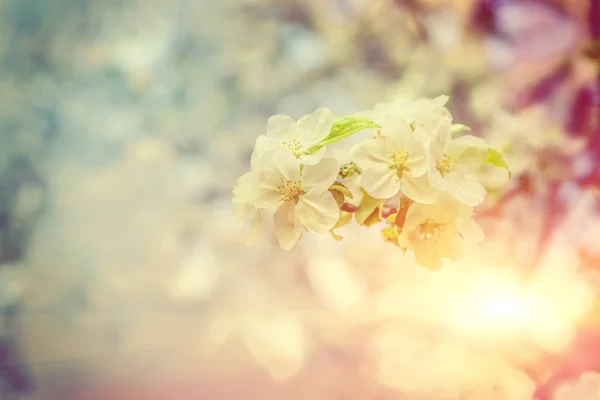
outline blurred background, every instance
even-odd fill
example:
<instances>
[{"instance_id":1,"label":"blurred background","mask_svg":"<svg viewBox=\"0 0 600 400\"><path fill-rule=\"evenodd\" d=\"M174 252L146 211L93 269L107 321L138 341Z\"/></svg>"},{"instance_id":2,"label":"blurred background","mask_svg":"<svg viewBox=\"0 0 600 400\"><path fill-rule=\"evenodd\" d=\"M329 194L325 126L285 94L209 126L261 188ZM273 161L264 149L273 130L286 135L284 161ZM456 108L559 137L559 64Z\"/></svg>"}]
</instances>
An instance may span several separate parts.
<instances>
[{"instance_id":1,"label":"blurred background","mask_svg":"<svg viewBox=\"0 0 600 400\"><path fill-rule=\"evenodd\" d=\"M0 399L270 399L429 400L600 400L600 216L598 205L600 146L600 0L0 0ZM475 213L488 238L465 259L434 273L417 266L411 256L381 241L379 230L349 225L340 230L345 240L337 242L327 235L306 235L294 250L284 253L269 234L256 246L246 247L244 228L235 224L231 210L231 187L248 168L252 148L270 116L281 112L297 118L325 105L338 116L363 111L398 97L434 97L450 94L449 108L456 120L504 152L514 173L510 182L502 170L485 173L489 199Z\"/></svg>"}]
</instances>

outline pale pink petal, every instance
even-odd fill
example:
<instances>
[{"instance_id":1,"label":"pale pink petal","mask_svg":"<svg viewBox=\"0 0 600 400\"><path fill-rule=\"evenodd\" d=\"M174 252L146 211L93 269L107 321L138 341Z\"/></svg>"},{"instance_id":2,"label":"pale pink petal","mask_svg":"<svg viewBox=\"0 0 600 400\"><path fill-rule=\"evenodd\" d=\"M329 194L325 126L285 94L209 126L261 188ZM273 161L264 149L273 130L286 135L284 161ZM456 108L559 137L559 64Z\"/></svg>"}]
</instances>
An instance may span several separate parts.
<instances>
[{"instance_id":1,"label":"pale pink petal","mask_svg":"<svg viewBox=\"0 0 600 400\"><path fill-rule=\"evenodd\" d=\"M382 144L384 143L380 140L372 139L355 145L351 150L352 160L362 169L366 169L392 165L392 155Z\"/></svg>"},{"instance_id":2,"label":"pale pink petal","mask_svg":"<svg viewBox=\"0 0 600 400\"><path fill-rule=\"evenodd\" d=\"M422 176L418 178L414 178L408 174L405 174L400 181L400 191L408 198L419 203L426 204L434 203L438 197L438 190L431 186L426 176Z\"/></svg>"},{"instance_id":3,"label":"pale pink petal","mask_svg":"<svg viewBox=\"0 0 600 400\"><path fill-rule=\"evenodd\" d=\"M324 107L321 107L311 114L301 120L298 127L298 139L305 147L309 147L324 139L329 133L333 124L333 116L330 110Z\"/></svg>"},{"instance_id":4,"label":"pale pink petal","mask_svg":"<svg viewBox=\"0 0 600 400\"><path fill-rule=\"evenodd\" d=\"M302 155L299 158L299 160L302 164L307 165L314 165L318 163L323 157L326 152L327 148L326 146L310 154Z\"/></svg>"},{"instance_id":5,"label":"pale pink petal","mask_svg":"<svg viewBox=\"0 0 600 400\"><path fill-rule=\"evenodd\" d=\"M281 248L285 250L290 250L297 244L302 232L302 225L295 212L295 205L291 202L283 202L274 214L274 228L276 236Z\"/></svg>"},{"instance_id":6,"label":"pale pink petal","mask_svg":"<svg viewBox=\"0 0 600 400\"><path fill-rule=\"evenodd\" d=\"M296 212L303 225L309 230L319 233L323 233L327 232L333 228L339 219L339 208L333 196L328 190L320 194L311 192L301 197L299 202L296 207Z\"/></svg>"},{"instance_id":7,"label":"pale pink petal","mask_svg":"<svg viewBox=\"0 0 600 400\"><path fill-rule=\"evenodd\" d=\"M305 165L302 174L303 188L307 191L313 191L316 193L326 192L336 179L339 173L340 166L338 161L333 158L325 158L315 165Z\"/></svg>"},{"instance_id":8,"label":"pale pink petal","mask_svg":"<svg viewBox=\"0 0 600 400\"><path fill-rule=\"evenodd\" d=\"M269 118L267 125L267 136L277 142L286 141L292 139L296 131L296 125L295 121L288 116L283 114L279 114L273 116Z\"/></svg>"},{"instance_id":9,"label":"pale pink petal","mask_svg":"<svg viewBox=\"0 0 600 400\"><path fill-rule=\"evenodd\" d=\"M360 181L364 189L371 197L378 199L387 199L397 194L400 189L400 180L394 170L392 170L386 166L380 166L382 167L368 169L364 171Z\"/></svg>"}]
</instances>

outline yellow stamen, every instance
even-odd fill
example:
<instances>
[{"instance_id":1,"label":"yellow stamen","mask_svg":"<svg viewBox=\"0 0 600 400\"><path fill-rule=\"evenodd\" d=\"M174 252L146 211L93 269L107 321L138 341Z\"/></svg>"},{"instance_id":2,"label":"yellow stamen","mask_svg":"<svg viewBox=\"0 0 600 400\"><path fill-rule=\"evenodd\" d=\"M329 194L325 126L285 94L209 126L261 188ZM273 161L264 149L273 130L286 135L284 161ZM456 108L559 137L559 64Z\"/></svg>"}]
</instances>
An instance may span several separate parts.
<instances>
[{"instance_id":1,"label":"yellow stamen","mask_svg":"<svg viewBox=\"0 0 600 400\"><path fill-rule=\"evenodd\" d=\"M302 152L302 146L299 141L295 138L293 139L281 142L280 146L285 149L289 151L297 158L299 158Z\"/></svg>"},{"instance_id":2,"label":"yellow stamen","mask_svg":"<svg viewBox=\"0 0 600 400\"><path fill-rule=\"evenodd\" d=\"M457 166L458 165L457 160L453 158L445 154L444 153L442 160L438 161L436 164L436 168L440 173L443 176L448 173L453 171Z\"/></svg>"},{"instance_id":3,"label":"yellow stamen","mask_svg":"<svg viewBox=\"0 0 600 400\"><path fill-rule=\"evenodd\" d=\"M437 242L441 231L445 228L445 224L442 224L428 218L425 222L421 223L418 230L419 234L419 239L426 241L433 240Z\"/></svg>"},{"instance_id":4,"label":"yellow stamen","mask_svg":"<svg viewBox=\"0 0 600 400\"><path fill-rule=\"evenodd\" d=\"M304 192L302 189L302 185L301 181L285 180L282 177L281 184L277 186L277 190L280 194L279 197L284 201L292 201L297 204L299 198Z\"/></svg>"},{"instance_id":5,"label":"yellow stamen","mask_svg":"<svg viewBox=\"0 0 600 400\"><path fill-rule=\"evenodd\" d=\"M409 156L408 152L404 150L401 150L396 152L391 156L392 164L391 168L395 170L399 178L402 178L404 171L408 171L410 169L406 166Z\"/></svg>"}]
</instances>

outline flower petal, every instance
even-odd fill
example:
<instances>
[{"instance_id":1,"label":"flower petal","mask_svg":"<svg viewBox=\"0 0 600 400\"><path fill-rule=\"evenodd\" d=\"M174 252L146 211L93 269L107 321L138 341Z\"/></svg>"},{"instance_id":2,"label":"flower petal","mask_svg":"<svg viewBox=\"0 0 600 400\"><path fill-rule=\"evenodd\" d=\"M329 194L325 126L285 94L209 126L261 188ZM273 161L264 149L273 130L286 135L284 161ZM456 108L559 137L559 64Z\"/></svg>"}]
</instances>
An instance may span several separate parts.
<instances>
[{"instance_id":1,"label":"flower petal","mask_svg":"<svg viewBox=\"0 0 600 400\"><path fill-rule=\"evenodd\" d=\"M446 191L449 185L449 184L444 178L436 167L436 160L430 157L428 163L429 163L428 172L428 179L430 183L433 187L443 191Z\"/></svg>"},{"instance_id":2,"label":"flower petal","mask_svg":"<svg viewBox=\"0 0 600 400\"><path fill-rule=\"evenodd\" d=\"M441 118L437 125L435 129L431 134L430 143L430 156L436 161L441 159L446 150L447 144L451 138L451 118Z\"/></svg>"},{"instance_id":3,"label":"flower petal","mask_svg":"<svg viewBox=\"0 0 600 400\"><path fill-rule=\"evenodd\" d=\"M235 197L238 197L244 201L248 203L254 204L257 199L261 196L260 183L260 175L254 172L248 172L241 176L238 180L235 186Z\"/></svg>"},{"instance_id":4,"label":"flower petal","mask_svg":"<svg viewBox=\"0 0 600 400\"><path fill-rule=\"evenodd\" d=\"M416 262L420 265L425 267L433 271L437 271L442 267L442 262L432 246L428 245L419 245L414 248L414 253Z\"/></svg>"},{"instance_id":5,"label":"flower petal","mask_svg":"<svg viewBox=\"0 0 600 400\"><path fill-rule=\"evenodd\" d=\"M463 238L467 243L477 243L482 241L485 236L481 226L477 223L475 219L471 217L472 211L472 207L467 207L465 206L460 209L458 218L455 223L458 232Z\"/></svg>"},{"instance_id":6,"label":"flower petal","mask_svg":"<svg viewBox=\"0 0 600 400\"><path fill-rule=\"evenodd\" d=\"M326 192L336 179L339 173L340 166L338 161L333 158L325 158L315 165L306 165L303 170L302 175L303 188L307 191L313 191L316 193Z\"/></svg>"},{"instance_id":7,"label":"flower petal","mask_svg":"<svg viewBox=\"0 0 600 400\"><path fill-rule=\"evenodd\" d=\"M321 193L310 192L300 198L300 200L296 207L296 213L303 225L309 230L319 233L323 233L327 232L333 228L339 219L339 209L333 195L328 191Z\"/></svg>"},{"instance_id":8,"label":"flower petal","mask_svg":"<svg viewBox=\"0 0 600 400\"><path fill-rule=\"evenodd\" d=\"M385 138L388 138L391 143L391 148L392 152L405 149L408 149L408 145L412 142L412 130L408 122L401 117L396 115L388 115L385 120L382 126L382 132Z\"/></svg>"},{"instance_id":9,"label":"flower petal","mask_svg":"<svg viewBox=\"0 0 600 400\"><path fill-rule=\"evenodd\" d=\"M361 178L361 183L365 191L374 198L379 199L386 199L392 197L397 194L400 189L400 180L395 172L386 166L379 166L381 167L367 169L363 174Z\"/></svg>"},{"instance_id":10,"label":"flower petal","mask_svg":"<svg viewBox=\"0 0 600 400\"><path fill-rule=\"evenodd\" d=\"M435 202L438 197L439 191L431 186L426 176L422 176L418 178L415 178L406 173L400 180L400 191L408 198L419 203L426 204L431 204Z\"/></svg>"},{"instance_id":11,"label":"flower petal","mask_svg":"<svg viewBox=\"0 0 600 400\"><path fill-rule=\"evenodd\" d=\"M450 226L445 230L441 233L436 243L437 253L441 257L450 259L455 261L463 257L464 253L463 244L454 226Z\"/></svg>"},{"instance_id":12,"label":"flower petal","mask_svg":"<svg viewBox=\"0 0 600 400\"><path fill-rule=\"evenodd\" d=\"M327 148L327 146L326 146L310 154L300 156L299 159L300 162L305 165L314 165L316 164L322 159L326 152Z\"/></svg>"},{"instance_id":13,"label":"flower petal","mask_svg":"<svg viewBox=\"0 0 600 400\"><path fill-rule=\"evenodd\" d=\"M458 214L458 203L451 197L446 194L440 194L440 195L434 204L423 204L415 203L411 204L407 212L405 223L405 230L409 232L417 229L421 223L428 219L429 219L442 223L452 223L455 221Z\"/></svg>"},{"instance_id":14,"label":"flower petal","mask_svg":"<svg viewBox=\"0 0 600 400\"><path fill-rule=\"evenodd\" d=\"M449 153L458 155L456 170L463 173L474 172L484 164L487 155L488 147L483 139L467 135L468 136L463 136L453 141L449 145Z\"/></svg>"},{"instance_id":15,"label":"flower petal","mask_svg":"<svg viewBox=\"0 0 600 400\"><path fill-rule=\"evenodd\" d=\"M238 224L241 224L248 220L256 212L257 208L238 196L235 196L232 201L234 218L235 218Z\"/></svg>"},{"instance_id":16,"label":"flower petal","mask_svg":"<svg viewBox=\"0 0 600 400\"><path fill-rule=\"evenodd\" d=\"M247 245L251 245L257 242L262 232L263 222L263 217L260 211L257 211L252 218L249 231L248 230Z\"/></svg>"},{"instance_id":17,"label":"flower petal","mask_svg":"<svg viewBox=\"0 0 600 400\"><path fill-rule=\"evenodd\" d=\"M290 250L297 244L302 232L302 225L295 211L295 205L291 202L283 202L278 208L274 215L274 228L276 236L281 248L285 250Z\"/></svg>"},{"instance_id":18,"label":"flower petal","mask_svg":"<svg viewBox=\"0 0 600 400\"><path fill-rule=\"evenodd\" d=\"M259 165L255 173L258 177L259 182L254 190L256 193L250 201L253 204L261 208L266 208L277 205L281 202L280 194L277 187L284 181L290 180L298 182L301 178L300 171L300 165L298 161L292 154L285 150L280 149L270 155L269 159Z\"/></svg>"},{"instance_id":19,"label":"flower petal","mask_svg":"<svg viewBox=\"0 0 600 400\"><path fill-rule=\"evenodd\" d=\"M280 173L281 177L287 180L298 181L301 179L300 164L298 160L289 152L284 150L280 150L272 154L270 164L273 169Z\"/></svg>"},{"instance_id":20,"label":"flower petal","mask_svg":"<svg viewBox=\"0 0 600 400\"><path fill-rule=\"evenodd\" d=\"M325 138L329 133L333 124L333 116L330 110L324 107L321 107L311 114L303 118L298 125L298 139L303 145L306 148L317 143Z\"/></svg>"},{"instance_id":21,"label":"flower petal","mask_svg":"<svg viewBox=\"0 0 600 400\"><path fill-rule=\"evenodd\" d=\"M257 139L255 143L254 149L251 158L251 169L254 170L267 160L269 159L269 155L273 152L278 150L278 147L274 141L270 138L265 135L260 135Z\"/></svg>"},{"instance_id":22,"label":"flower petal","mask_svg":"<svg viewBox=\"0 0 600 400\"><path fill-rule=\"evenodd\" d=\"M447 182L449 183L447 190L448 193L461 203L471 206L476 206L484 202L486 192L485 188L478 182L474 180L467 180L461 174L455 173L451 173L445 176Z\"/></svg>"},{"instance_id":23,"label":"flower petal","mask_svg":"<svg viewBox=\"0 0 600 400\"><path fill-rule=\"evenodd\" d=\"M267 136L277 142L284 141L288 140L292 138L296 131L296 122L288 116L283 114L278 114L270 117L267 123Z\"/></svg>"},{"instance_id":24,"label":"flower petal","mask_svg":"<svg viewBox=\"0 0 600 400\"><path fill-rule=\"evenodd\" d=\"M372 139L357 144L351 149L352 159L361 169L366 169L392 165L391 153L384 146L384 141L377 139Z\"/></svg>"},{"instance_id":25,"label":"flower petal","mask_svg":"<svg viewBox=\"0 0 600 400\"><path fill-rule=\"evenodd\" d=\"M414 177L418 177L423 175L427 173L429 165L429 161L427 156L426 147L425 143L420 140L413 140L409 149L409 158L407 161L407 166L410 170L410 174Z\"/></svg>"}]
</instances>

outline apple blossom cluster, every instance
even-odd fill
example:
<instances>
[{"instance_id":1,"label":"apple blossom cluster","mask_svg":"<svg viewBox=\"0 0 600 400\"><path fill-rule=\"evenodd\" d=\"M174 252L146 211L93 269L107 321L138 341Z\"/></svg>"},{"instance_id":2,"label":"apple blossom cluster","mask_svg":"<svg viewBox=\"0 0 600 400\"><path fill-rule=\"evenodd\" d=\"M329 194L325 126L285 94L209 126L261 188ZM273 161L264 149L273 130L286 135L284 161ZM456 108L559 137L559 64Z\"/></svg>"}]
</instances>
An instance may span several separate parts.
<instances>
[{"instance_id":1,"label":"apple blossom cluster","mask_svg":"<svg viewBox=\"0 0 600 400\"><path fill-rule=\"evenodd\" d=\"M249 242L253 242L261 233L264 219L272 217L275 235L281 247L286 250L293 248L304 232L329 233L337 240L343 239L333 231L354 220L366 228L381 222L383 239L406 251L413 251L418 263L433 270L440 269L443 259L457 260L463 255L465 245L483 239L482 231L472 217L475 207L484 201L487 192L479 181L479 169L486 163L509 170L501 154L487 145L483 139L460 133L470 129L464 125L452 123L452 115L446 107L448 96L441 96L434 99L404 99L376 105L372 111L335 119L330 110L321 108L297 121L285 115L275 115L268 120L266 134L257 138L251 160L251 170L241 177L234 188L233 209L239 223L250 221ZM330 156L326 147L363 130L369 130L373 133L368 139L353 146L346 155Z\"/></svg>"}]
</instances>

